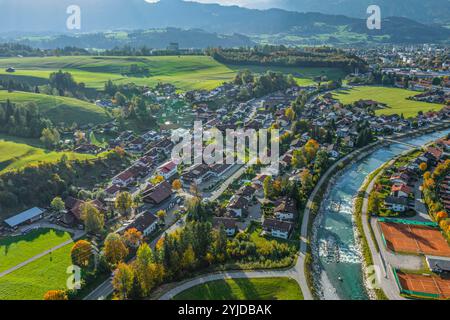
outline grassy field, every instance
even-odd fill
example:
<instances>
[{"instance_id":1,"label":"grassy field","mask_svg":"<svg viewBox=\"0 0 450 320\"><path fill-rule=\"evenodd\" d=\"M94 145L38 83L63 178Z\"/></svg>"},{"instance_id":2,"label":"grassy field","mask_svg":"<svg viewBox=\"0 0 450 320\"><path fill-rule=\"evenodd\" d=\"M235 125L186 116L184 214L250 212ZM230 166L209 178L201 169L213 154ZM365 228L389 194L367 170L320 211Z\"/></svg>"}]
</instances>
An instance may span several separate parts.
<instances>
[{"instance_id":1,"label":"grassy field","mask_svg":"<svg viewBox=\"0 0 450 320\"><path fill-rule=\"evenodd\" d=\"M303 296L299 287L296 281L289 278L262 278L260 279L235 279L214 281L191 288L175 296L173 300L303 300Z\"/></svg>"},{"instance_id":2,"label":"grassy field","mask_svg":"<svg viewBox=\"0 0 450 320\"><path fill-rule=\"evenodd\" d=\"M2 140L0 138L0 174L12 170L16 170L32 164L36 164L40 162L58 162L65 153L70 160L83 159L91 159L96 156L75 153L71 152L53 152L31 146L26 144Z\"/></svg>"},{"instance_id":3,"label":"grassy field","mask_svg":"<svg viewBox=\"0 0 450 320\"><path fill-rule=\"evenodd\" d=\"M255 72L264 72L269 69L295 75L299 84L313 84L311 78L325 74L331 79L345 76L339 69L325 68L292 68L245 66L229 66L222 64L207 56L172 56L150 57L104 57L90 56L88 57L55 57L33 58L8 58L0 59L0 76L6 76L5 67L14 66L18 70L8 76L15 77L28 77L35 82L39 79L47 79L50 73L60 69L71 72L74 76L76 81L85 83L87 87L101 89L106 81L111 80L117 83L124 83L133 82L139 85L146 85L153 86L160 82L170 82L182 90L205 89L212 89L220 85L224 82L232 80L238 71L242 69L250 69ZM148 67L150 73L150 77L128 77L122 75L123 69L131 64Z\"/></svg>"},{"instance_id":4,"label":"grassy field","mask_svg":"<svg viewBox=\"0 0 450 320\"><path fill-rule=\"evenodd\" d=\"M437 111L442 109L443 105L407 100L407 98L418 94L418 92L403 89L382 87L363 86L361 87L356 87L349 90L341 90L338 94L334 94L334 97L346 105L362 99L368 99L387 104L389 108L377 110L375 114L380 115L402 114L406 117L415 117L419 111Z\"/></svg>"},{"instance_id":5,"label":"grassy field","mask_svg":"<svg viewBox=\"0 0 450 320\"><path fill-rule=\"evenodd\" d=\"M106 122L109 118L106 112L102 108L90 103L76 99L56 96L23 92L9 92L5 90L0 90L0 102L4 102L8 99L14 103L23 103L34 102L38 106L41 113L55 123L59 123L63 122L69 125L75 122L80 125L85 125L90 123L97 124Z\"/></svg>"},{"instance_id":6,"label":"grassy field","mask_svg":"<svg viewBox=\"0 0 450 320\"><path fill-rule=\"evenodd\" d=\"M44 295L48 290L61 289L66 289L66 281L69 276L66 272L67 268L72 264L70 254L72 246L71 244L59 249L5 276L0 278L0 300L42 300Z\"/></svg>"},{"instance_id":7,"label":"grassy field","mask_svg":"<svg viewBox=\"0 0 450 320\"><path fill-rule=\"evenodd\" d=\"M66 232L49 229L37 229L39 230L34 230L27 234L22 236L3 238L5 239L0 239L0 272L4 271L19 264L29 259L70 239L71 235Z\"/></svg>"}]
</instances>

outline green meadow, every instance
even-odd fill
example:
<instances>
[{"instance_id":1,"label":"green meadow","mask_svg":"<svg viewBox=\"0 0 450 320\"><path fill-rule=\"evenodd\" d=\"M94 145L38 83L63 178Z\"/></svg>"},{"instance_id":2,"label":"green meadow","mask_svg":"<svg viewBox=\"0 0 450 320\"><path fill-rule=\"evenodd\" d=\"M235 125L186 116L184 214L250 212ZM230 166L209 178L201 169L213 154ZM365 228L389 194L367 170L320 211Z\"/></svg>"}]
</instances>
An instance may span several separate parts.
<instances>
[{"instance_id":1,"label":"green meadow","mask_svg":"<svg viewBox=\"0 0 450 320\"><path fill-rule=\"evenodd\" d=\"M173 300L303 300L303 295L296 281L289 278L257 278L255 279L238 279L220 280L206 283L189 289L175 296Z\"/></svg>"},{"instance_id":2,"label":"green meadow","mask_svg":"<svg viewBox=\"0 0 450 320\"><path fill-rule=\"evenodd\" d=\"M372 86L362 86L360 87L356 87L349 89L344 89L333 95L333 96L344 104L351 104L361 99L368 100L372 100L386 104L388 107L384 109L380 109L376 111L376 115L383 115L402 114L406 117L416 117L419 111L427 112L428 111L438 111L442 109L444 105L408 100L407 98L417 95L419 92L404 89Z\"/></svg>"},{"instance_id":3,"label":"green meadow","mask_svg":"<svg viewBox=\"0 0 450 320\"><path fill-rule=\"evenodd\" d=\"M5 58L0 60L0 76L21 77L28 77L34 81L38 79L48 79L49 74L61 69L72 73L76 81L85 83L88 88L102 89L106 81L111 80L116 83L126 83L133 82L139 85L153 86L160 82L172 83L182 90L205 89L212 89L220 85L224 82L232 80L240 69L248 69L259 73L271 70L293 74L300 84L312 84L312 78L319 75L327 75L332 79L344 77L342 70L330 68L297 68L246 66L230 66L222 64L207 56L171 56L149 57L114 57L92 56L66 56L60 57ZM129 77L122 75L122 71L132 63L149 69L150 77ZM10 74L3 70L11 65L15 68L17 72Z\"/></svg>"},{"instance_id":4,"label":"green meadow","mask_svg":"<svg viewBox=\"0 0 450 320\"><path fill-rule=\"evenodd\" d=\"M69 160L74 160L78 159L82 160L95 158L95 156L91 155L80 154L72 152L59 152L47 151L43 149L26 144L10 141L0 140L0 174L12 170L16 170L29 165L37 164L41 162L56 162L60 160L63 155L67 156Z\"/></svg>"},{"instance_id":5,"label":"green meadow","mask_svg":"<svg viewBox=\"0 0 450 320\"><path fill-rule=\"evenodd\" d=\"M15 271L0 278L0 300L42 300L45 293L50 290L66 289L66 283L69 276L66 272L68 267L72 265L70 253L73 244L69 244L49 254L34 261Z\"/></svg>"},{"instance_id":6,"label":"green meadow","mask_svg":"<svg viewBox=\"0 0 450 320\"><path fill-rule=\"evenodd\" d=\"M76 99L64 97L16 91L14 92L9 92L5 90L0 90L0 102L5 102L8 98L12 103L25 104L33 101L38 107L41 113L55 123L64 123L70 125L75 122L79 125L85 125L90 123L97 124L106 122L109 118L108 114L102 108L91 103Z\"/></svg>"},{"instance_id":7,"label":"green meadow","mask_svg":"<svg viewBox=\"0 0 450 320\"><path fill-rule=\"evenodd\" d=\"M71 235L67 232L50 229L38 229L32 231L25 235L0 239L0 272L7 270L35 256L60 244L71 239Z\"/></svg>"}]
</instances>

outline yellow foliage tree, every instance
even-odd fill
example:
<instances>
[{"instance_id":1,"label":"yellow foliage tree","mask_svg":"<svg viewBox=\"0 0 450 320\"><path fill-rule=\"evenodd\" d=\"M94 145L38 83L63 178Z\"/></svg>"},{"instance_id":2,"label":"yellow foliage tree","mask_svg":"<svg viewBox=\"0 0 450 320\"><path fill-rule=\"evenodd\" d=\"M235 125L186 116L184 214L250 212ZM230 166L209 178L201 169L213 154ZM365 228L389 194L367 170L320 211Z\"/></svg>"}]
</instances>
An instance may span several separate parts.
<instances>
[{"instance_id":1,"label":"yellow foliage tree","mask_svg":"<svg viewBox=\"0 0 450 320\"><path fill-rule=\"evenodd\" d=\"M51 290L47 292L46 292L44 296L44 300L68 300L68 297L65 291L61 290Z\"/></svg>"}]
</instances>

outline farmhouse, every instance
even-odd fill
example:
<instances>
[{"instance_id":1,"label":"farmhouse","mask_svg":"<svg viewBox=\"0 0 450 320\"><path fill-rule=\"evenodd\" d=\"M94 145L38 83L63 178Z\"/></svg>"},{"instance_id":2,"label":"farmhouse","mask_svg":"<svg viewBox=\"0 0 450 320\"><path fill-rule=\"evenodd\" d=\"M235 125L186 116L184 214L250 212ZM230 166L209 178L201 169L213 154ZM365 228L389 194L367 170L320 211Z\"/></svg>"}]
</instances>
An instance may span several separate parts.
<instances>
[{"instance_id":1,"label":"farmhouse","mask_svg":"<svg viewBox=\"0 0 450 320\"><path fill-rule=\"evenodd\" d=\"M65 205L67 212L64 216L64 222L68 224L73 224L71 223L82 221L82 212L84 204L88 203L92 205L101 212L106 212L106 209L102 202L96 199L89 202L84 201L73 197L68 197L65 201Z\"/></svg>"},{"instance_id":2,"label":"farmhouse","mask_svg":"<svg viewBox=\"0 0 450 320\"><path fill-rule=\"evenodd\" d=\"M45 210L40 208L35 207L30 209L16 215L4 221L7 225L13 228L15 228L22 224L27 223L33 223L39 220L43 217Z\"/></svg>"}]
</instances>

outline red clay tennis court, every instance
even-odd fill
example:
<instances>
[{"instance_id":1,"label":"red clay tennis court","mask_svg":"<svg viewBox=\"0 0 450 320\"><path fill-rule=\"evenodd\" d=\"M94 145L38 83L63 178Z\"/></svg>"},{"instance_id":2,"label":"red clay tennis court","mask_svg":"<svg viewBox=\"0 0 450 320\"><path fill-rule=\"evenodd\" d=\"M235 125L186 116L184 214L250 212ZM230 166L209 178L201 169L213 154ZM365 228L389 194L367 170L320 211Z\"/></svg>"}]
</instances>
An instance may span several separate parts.
<instances>
[{"instance_id":1,"label":"red clay tennis court","mask_svg":"<svg viewBox=\"0 0 450 320\"><path fill-rule=\"evenodd\" d=\"M431 227L399 223L383 222L378 222L382 231L387 248L392 251L398 253L422 254L446 257L450 257L450 247L441 233L439 229Z\"/></svg>"},{"instance_id":2,"label":"red clay tennis court","mask_svg":"<svg viewBox=\"0 0 450 320\"><path fill-rule=\"evenodd\" d=\"M400 272L397 272L397 276L403 291L407 294L409 290L411 294L419 295L422 293L434 295L438 295L442 299L450 299L450 278L442 278L434 275L430 276L424 275L408 274Z\"/></svg>"}]
</instances>

